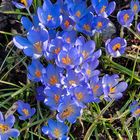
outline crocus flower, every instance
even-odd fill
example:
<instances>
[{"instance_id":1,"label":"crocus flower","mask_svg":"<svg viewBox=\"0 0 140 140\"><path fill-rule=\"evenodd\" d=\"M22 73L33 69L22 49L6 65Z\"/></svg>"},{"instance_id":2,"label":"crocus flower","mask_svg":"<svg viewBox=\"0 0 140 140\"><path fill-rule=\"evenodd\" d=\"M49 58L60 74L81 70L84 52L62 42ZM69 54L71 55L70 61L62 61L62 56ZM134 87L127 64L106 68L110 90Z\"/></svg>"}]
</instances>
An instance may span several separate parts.
<instances>
[{"instance_id":1,"label":"crocus flower","mask_svg":"<svg viewBox=\"0 0 140 140\"><path fill-rule=\"evenodd\" d=\"M140 106L138 105L138 101L133 101L131 105L130 106L130 112L131 112L133 117L138 118L136 117L140 117Z\"/></svg>"},{"instance_id":2,"label":"crocus flower","mask_svg":"<svg viewBox=\"0 0 140 140\"><path fill-rule=\"evenodd\" d=\"M24 103L24 102L20 100L17 102L18 104L17 112L22 116L19 116L20 121L21 120L25 120L31 118L35 113L36 109L35 108L31 108L29 104L28 103Z\"/></svg>"},{"instance_id":3,"label":"crocus flower","mask_svg":"<svg viewBox=\"0 0 140 140\"><path fill-rule=\"evenodd\" d=\"M44 101L45 105L49 106L52 110L57 110L58 107L61 102L62 95L64 95L65 91L60 88L59 88L55 86L50 87L52 88L47 87L45 88L44 93L46 97Z\"/></svg>"},{"instance_id":4,"label":"crocus flower","mask_svg":"<svg viewBox=\"0 0 140 140\"><path fill-rule=\"evenodd\" d=\"M138 23L137 28L137 29L140 35L140 23Z\"/></svg>"},{"instance_id":5,"label":"crocus flower","mask_svg":"<svg viewBox=\"0 0 140 140\"><path fill-rule=\"evenodd\" d=\"M122 55L123 54L124 54L127 44L126 40L123 38L117 37L112 40L110 39L106 41L106 52L113 57L118 57Z\"/></svg>"},{"instance_id":6,"label":"crocus flower","mask_svg":"<svg viewBox=\"0 0 140 140\"><path fill-rule=\"evenodd\" d=\"M106 28L109 22L109 19L103 17L97 16L98 17L94 17L93 20L92 25L93 29L97 32L101 32L102 30Z\"/></svg>"},{"instance_id":7,"label":"crocus flower","mask_svg":"<svg viewBox=\"0 0 140 140\"><path fill-rule=\"evenodd\" d=\"M123 10L118 12L117 17L118 22L123 26L126 27L130 27L132 22L134 18L134 12L130 9L126 10Z\"/></svg>"},{"instance_id":8,"label":"crocus flower","mask_svg":"<svg viewBox=\"0 0 140 140\"><path fill-rule=\"evenodd\" d=\"M47 46L49 37L48 35L48 31L46 30L44 26L40 25L40 30L31 29L27 34L27 38L19 36L15 36L13 39L13 41L16 47L22 50L23 50L26 55L31 57L35 59L40 58L43 54L43 52Z\"/></svg>"},{"instance_id":9,"label":"crocus flower","mask_svg":"<svg viewBox=\"0 0 140 140\"><path fill-rule=\"evenodd\" d=\"M92 30L92 26L93 16L91 13L88 13L80 19L77 23L75 27L77 31L84 33L84 34L92 36L94 33Z\"/></svg>"},{"instance_id":10,"label":"crocus flower","mask_svg":"<svg viewBox=\"0 0 140 140\"><path fill-rule=\"evenodd\" d=\"M36 92L37 92L36 96L36 100L40 101L44 101L46 96L45 96L44 92L45 86L40 86L36 88Z\"/></svg>"},{"instance_id":11,"label":"crocus flower","mask_svg":"<svg viewBox=\"0 0 140 140\"><path fill-rule=\"evenodd\" d=\"M11 137L17 138L19 136L20 132L16 129L12 128L15 122L15 117L13 115L9 115L8 117L4 119L2 112L0 112L0 140L8 140L10 136Z\"/></svg>"},{"instance_id":12,"label":"crocus flower","mask_svg":"<svg viewBox=\"0 0 140 140\"><path fill-rule=\"evenodd\" d=\"M57 28L59 25L60 27L60 25L62 21L62 15L60 15L60 5L58 3L52 4L50 0L45 0L43 4L43 7L41 8L39 7L37 11L38 16L41 23L45 25L46 27L51 28Z\"/></svg>"},{"instance_id":13,"label":"crocus flower","mask_svg":"<svg viewBox=\"0 0 140 140\"><path fill-rule=\"evenodd\" d=\"M60 75L63 71L64 70L60 68L55 65L51 64L47 64L49 65L47 66L45 72L44 70L42 81L44 85L49 86L55 86L55 85L59 86L60 84L60 79L61 79Z\"/></svg>"},{"instance_id":14,"label":"crocus flower","mask_svg":"<svg viewBox=\"0 0 140 140\"><path fill-rule=\"evenodd\" d=\"M73 95L75 100L78 104L80 106L83 108L84 107L86 107L86 104L94 101L94 97L91 91L87 86L88 85L80 85L76 87L69 90L69 91L71 94L72 95Z\"/></svg>"},{"instance_id":15,"label":"crocus flower","mask_svg":"<svg viewBox=\"0 0 140 140\"><path fill-rule=\"evenodd\" d=\"M66 135L68 131L68 126L63 123L56 121L55 121L51 119L49 119L48 122L47 126L43 126L42 128L42 132L47 135L51 138L53 139L64 140L68 140L68 137Z\"/></svg>"},{"instance_id":16,"label":"crocus flower","mask_svg":"<svg viewBox=\"0 0 140 140\"><path fill-rule=\"evenodd\" d=\"M119 99L123 96L122 91L123 93L126 89L128 85L126 82L120 82L119 84L119 76L116 74L110 76L110 75L107 74L103 76L102 80L104 95L105 100L109 100L110 101L111 99L115 99L115 100Z\"/></svg>"},{"instance_id":17,"label":"crocus flower","mask_svg":"<svg viewBox=\"0 0 140 140\"><path fill-rule=\"evenodd\" d=\"M130 7L132 11L136 14L140 11L140 2L137 0L132 0L130 4Z\"/></svg>"},{"instance_id":18,"label":"crocus flower","mask_svg":"<svg viewBox=\"0 0 140 140\"><path fill-rule=\"evenodd\" d=\"M41 81L43 69L44 69L43 65L39 62L41 61L36 60L32 60L31 66L30 64L28 67L28 78L33 81L36 82L37 82Z\"/></svg>"},{"instance_id":19,"label":"crocus flower","mask_svg":"<svg viewBox=\"0 0 140 140\"><path fill-rule=\"evenodd\" d=\"M79 117L81 113L80 114L81 110L81 106L80 108L74 101L71 96L71 95L67 96L64 96L62 103L59 105L58 110L59 113L57 115L57 119L61 122L65 122L63 121L67 120L71 123L74 123L76 121L77 117Z\"/></svg>"},{"instance_id":20,"label":"crocus flower","mask_svg":"<svg viewBox=\"0 0 140 140\"><path fill-rule=\"evenodd\" d=\"M29 8L31 5L33 0L20 0L20 2L17 2L17 0L13 0L12 2L17 8L22 9L24 8L29 9Z\"/></svg>"},{"instance_id":21,"label":"crocus flower","mask_svg":"<svg viewBox=\"0 0 140 140\"><path fill-rule=\"evenodd\" d=\"M59 52L61 53L59 53L57 58L56 61L57 66L64 68L74 68L76 66L81 64L83 59L82 58L81 54L78 53L78 49L76 48L72 48L69 50L63 50Z\"/></svg>"},{"instance_id":22,"label":"crocus flower","mask_svg":"<svg viewBox=\"0 0 140 140\"><path fill-rule=\"evenodd\" d=\"M99 0L101 1L97 0L92 0L92 6L93 6L95 10L97 15L99 16L108 17L110 14L111 16L111 14L115 9L116 5L115 1L113 1L109 3L108 4L108 0Z\"/></svg>"}]
</instances>

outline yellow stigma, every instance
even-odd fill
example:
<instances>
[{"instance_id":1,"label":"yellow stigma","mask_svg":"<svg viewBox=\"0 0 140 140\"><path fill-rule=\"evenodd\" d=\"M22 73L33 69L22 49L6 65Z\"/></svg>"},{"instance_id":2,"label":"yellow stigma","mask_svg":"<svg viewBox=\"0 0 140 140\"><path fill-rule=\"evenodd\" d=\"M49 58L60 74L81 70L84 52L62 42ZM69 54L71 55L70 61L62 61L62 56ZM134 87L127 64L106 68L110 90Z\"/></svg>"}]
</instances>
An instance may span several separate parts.
<instances>
[{"instance_id":1,"label":"yellow stigma","mask_svg":"<svg viewBox=\"0 0 140 140\"><path fill-rule=\"evenodd\" d=\"M111 90L108 92L113 93L115 92L115 86L114 88L112 87L111 86L109 90Z\"/></svg>"},{"instance_id":2,"label":"yellow stigma","mask_svg":"<svg viewBox=\"0 0 140 140\"><path fill-rule=\"evenodd\" d=\"M47 17L47 21L51 21L52 19L52 15L48 15Z\"/></svg>"},{"instance_id":3,"label":"yellow stigma","mask_svg":"<svg viewBox=\"0 0 140 140\"><path fill-rule=\"evenodd\" d=\"M88 31L90 31L90 26L88 24L84 24L83 28Z\"/></svg>"},{"instance_id":4,"label":"yellow stigma","mask_svg":"<svg viewBox=\"0 0 140 140\"><path fill-rule=\"evenodd\" d=\"M134 113L135 115L139 115L140 113L140 109L137 109Z\"/></svg>"},{"instance_id":5,"label":"yellow stigma","mask_svg":"<svg viewBox=\"0 0 140 140\"><path fill-rule=\"evenodd\" d=\"M129 18L129 15L127 14L126 13L123 17L124 21L127 22Z\"/></svg>"},{"instance_id":6,"label":"yellow stigma","mask_svg":"<svg viewBox=\"0 0 140 140\"><path fill-rule=\"evenodd\" d=\"M68 117L73 113L74 113L74 111L72 107L73 106L68 106L61 114L61 118L64 119Z\"/></svg>"},{"instance_id":7,"label":"yellow stigma","mask_svg":"<svg viewBox=\"0 0 140 140\"><path fill-rule=\"evenodd\" d=\"M54 98L55 102L58 103L60 98L60 96L56 94L55 93Z\"/></svg>"},{"instance_id":8,"label":"yellow stigma","mask_svg":"<svg viewBox=\"0 0 140 140\"><path fill-rule=\"evenodd\" d=\"M100 13L101 13L105 12L106 8L106 6L103 6L100 11Z\"/></svg>"},{"instance_id":9,"label":"yellow stigma","mask_svg":"<svg viewBox=\"0 0 140 140\"><path fill-rule=\"evenodd\" d=\"M116 51L121 48L121 44L119 43L118 43L113 46L113 50Z\"/></svg>"},{"instance_id":10,"label":"yellow stigma","mask_svg":"<svg viewBox=\"0 0 140 140\"><path fill-rule=\"evenodd\" d=\"M82 54L85 60L88 56L90 54L88 52L84 50L82 53Z\"/></svg>"},{"instance_id":11,"label":"yellow stigma","mask_svg":"<svg viewBox=\"0 0 140 140\"><path fill-rule=\"evenodd\" d=\"M73 80L70 80L69 83L71 85L73 85L77 83Z\"/></svg>"},{"instance_id":12,"label":"yellow stigma","mask_svg":"<svg viewBox=\"0 0 140 140\"><path fill-rule=\"evenodd\" d=\"M41 53L42 51L42 43L40 42L36 42L34 45L35 48L38 53Z\"/></svg>"},{"instance_id":13,"label":"yellow stigma","mask_svg":"<svg viewBox=\"0 0 140 140\"><path fill-rule=\"evenodd\" d=\"M138 8L137 4L134 4L133 9L135 12L139 9Z\"/></svg>"},{"instance_id":14,"label":"yellow stigma","mask_svg":"<svg viewBox=\"0 0 140 140\"><path fill-rule=\"evenodd\" d=\"M83 99L83 95L82 92L78 92L80 93L76 93L75 95L77 99L77 100L81 101Z\"/></svg>"},{"instance_id":15,"label":"yellow stigma","mask_svg":"<svg viewBox=\"0 0 140 140\"><path fill-rule=\"evenodd\" d=\"M58 54L60 52L60 48L56 48L54 51L55 54Z\"/></svg>"},{"instance_id":16,"label":"yellow stigma","mask_svg":"<svg viewBox=\"0 0 140 140\"><path fill-rule=\"evenodd\" d=\"M66 27L67 28L68 28L70 24L68 20L67 19L64 23L64 24Z\"/></svg>"},{"instance_id":17,"label":"yellow stigma","mask_svg":"<svg viewBox=\"0 0 140 140\"><path fill-rule=\"evenodd\" d=\"M23 3L27 8L27 0L20 0L22 4Z\"/></svg>"},{"instance_id":18,"label":"yellow stigma","mask_svg":"<svg viewBox=\"0 0 140 140\"><path fill-rule=\"evenodd\" d=\"M71 41L70 37L67 37L66 40L67 43L70 43Z\"/></svg>"},{"instance_id":19,"label":"yellow stigma","mask_svg":"<svg viewBox=\"0 0 140 140\"><path fill-rule=\"evenodd\" d=\"M98 22L97 25L100 29L103 25L102 22Z\"/></svg>"},{"instance_id":20,"label":"yellow stigma","mask_svg":"<svg viewBox=\"0 0 140 140\"><path fill-rule=\"evenodd\" d=\"M76 12L76 16L79 17L81 16L81 12L79 10Z\"/></svg>"},{"instance_id":21,"label":"yellow stigma","mask_svg":"<svg viewBox=\"0 0 140 140\"><path fill-rule=\"evenodd\" d=\"M0 132L4 133L6 131L9 129L8 125L0 124Z\"/></svg>"},{"instance_id":22,"label":"yellow stigma","mask_svg":"<svg viewBox=\"0 0 140 140\"><path fill-rule=\"evenodd\" d=\"M71 64L71 60L68 55L67 56L62 58L62 60L63 64L67 65Z\"/></svg>"},{"instance_id":23,"label":"yellow stigma","mask_svg":"<svg viewBox=\"0 0 140 140\"><path fill-rule=\"evenodd\" d=\"M35 72L35 76L39 78L41 77L41 73L40 70L36 70Z\"/></svg>"},{"instance_id":24,"label":"yellow stigma","mask_svg":"<svg viewBox=\"0 0 140 140\"><path fill-rule=\"evenodd\" d=\"M58 80L56 76L54 75L52 76L51 77L49 83L52 85L56 85L54 84L58 83Z\"/></svg>"},{"instance_id":25,"label":"yellow stigma","mask_svg":"<svg viewBox=\"0 0 140 140\"><path fill-rule=\"evenodd\" d=\"M91 75L91 71L92 70L88 69L86 70L86 74L90 76Z\"/></svg>"},{"instance_id":26,"label":"yellow stigma","mask_svg":"<svg viewBox=\"0 0 140 140\"><path fill-rule=\"evenodd\" d=\"M22 111L27 117L29 114L29 113L27 109L23 109Z\"/></svg>"},{"instance_id":27,"label":"yellow stigma","mask_svg":"<svg viewBox=\"0 0 140 140\"><path fill-rule=\"evenodd\" d=\"M99 85L95 85L92 89L93 93L96 93L99 88Z\"/></svg>"},{"instance_id":28,"label":"yellow stigma","mask_svg":"<svg viewBox=\"0 0 140 140\"><path fill-rule=\"evenodd\" d=\"M56 138L59 138L61 135L61 133L59 129L57 128L54 129L54 134Z\"/></svg>"}]
</instances>

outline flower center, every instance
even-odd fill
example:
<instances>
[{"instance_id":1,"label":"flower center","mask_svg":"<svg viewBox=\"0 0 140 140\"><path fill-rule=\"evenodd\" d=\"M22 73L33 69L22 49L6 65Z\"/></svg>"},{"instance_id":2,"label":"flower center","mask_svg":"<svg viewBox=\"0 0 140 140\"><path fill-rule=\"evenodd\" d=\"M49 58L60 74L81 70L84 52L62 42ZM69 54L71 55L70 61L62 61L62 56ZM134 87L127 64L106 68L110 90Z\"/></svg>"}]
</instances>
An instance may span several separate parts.
<instances>
[{"instance_id":1,"label":"flower center","mask_svg":"<svg viewBox=\"0 0 140 140\"><path fill-rule=\"evenodd\" d=\"M22 4L23 3L27 8L27 0L20 0Z\"/></svg>"},{"instance_id":2,"label":"flower center","mask_svg":"<svg viewBox=\"0 0 140 140\"><path fill-rule=\"evenodd\" d=\"M98 28L101 28L103 26L102 22L98 22L97 24Z\"/></svg>"},{"instance_id":3,"label":"flower center","mask_svg":"<svg viewBox=\"0 0 140 140\"><path fill-rule=\"evenodd\" d=\"M34 44L34 46L37 52L40 53L42 52L42 43L40 42L38 42Z\"/></svg>"},{"instance_id":4,"label":"flower center","mask_svg":"<svg viewBox=\"0 0 140 140\"><path fill-rule=\"evenodd\" d=\"M22 111L27 117L29 115L29 111L27 109L23 109Z\"/></svg>"},{"instance_id":5,"label":"flower center","mask_svg":"<svg viewBox=\"0 0 140 140\"><path fill-rule=\"evenodd\" d=\"M88 52L84 50L82 53L82 54L85 60L87 58L89 54L88 53Z\"/></svg>"},{"instance_id":6,"label":"flower center","mask_svg":"<svg viewBox=\"0 0 140 140\"><path fill-rule=\"evenodd\" d=\"M124 21L127 22L129 18L129 15L127 14L126 13L123 17Z\"/></svg>"},{"instance_id":7,"label":"flower center","mask_svg":"<svg viewBox=\"0 0 140 140\"><path fill-rule=\"evenodd\" d=\"M57 128L54 129L54 134L56 138L59 138L61 135L61 133L59 129Z\"/></svg>"},{"instance_id":8,"label":"flower center","mask_svg":"<svg viewBox=\"0 0 140 140\"><path fill-rule=\"evenodd\" d=\"M69 106L62 112L61 117L63 119L64 119L68 117L73 113L74 113L74 111L72 107L73 106Z\"/></svg>"},{"instance_id":9,"label":"flower center","mask_svg":"<svg viewBox=\"0 0 140 140\"><path fill-rule=\"evenodd\" d=\"M70 43L71 41L70 37L67 37L66 40L67 43Z\"/></svg>"},{"instance_id":10,"label":"flower center","mask_svg":"<svg viewBox=\"0 0 140 140\"><path fill-rule=\"evenodd\" d=\"M81 16L81 12L79 10L76 12L76 16L79 17Z\"/></svg>"},{"instance_id":11,"label":"flower center","mask_svg":"<svg viewBox=\"0 0 140 140\"><path fill-rule=\"evenodd\" d=\"M111 86L109 90L111 90L108 92L113 93L115 92L115 86L114 88L112 87Z\"/></svg>"},{"instance_id":12,"label":"flower center","mask_svg":"<svg viewBox=\"0 0 140 140\"><path fill-rule=\"evenodd\" d=\"M71 85L73 85L77 83L73 80L70 80L69 83Z\"/></svg>"},{"instance_id":13,"label":"flower center","mask_svg":"<svg viewBox=\"0 0 140 140\"><path fill-rule=\"evenodd\" d=\"M71 64L71 60L69 56L67 54L67 56L62 58L62 62L66 65L67 65Z\"/></svg>"},{"instance_id":14,"label":"flower center","mask_svg":"<svg viewBox=\"0 0 140 140\"><path fill-rule=\"evenodd\" d=\"M103 6L100 11L101 15L104 11L105 13L106 7L106 6Z\"/></svg>"},{"instance_id":15,"label":"flower center","mask_svg":"<svg viewBox=\"0 0 140 140\"><path fill-rule=\"evenodd\" d=\"M66 27L67 29L69 27L70 23L67 19L64 24Z\"/></svg>"},{"instance_id":16,"label":"flower center","mask_svg":"<svg viewBox=\"0 0 140 140\"><path fill-rule=\"evenodd\" d=\"M90 31L90 26L88 24L84 24L83 28L88 31Z\"/></svg>"},{"instance_id":17,"label":"flower center","mask_svg":"<svg viewBox=\"0 0 140 140\"><path fill-rule=\"evenodd\" d=\"M134 4L133 9L135 11L139 10L138 9L138 8L137 4Z\"/></svg>"},{"instance_id":18,"label":"flower center","mask_svg":"<svg viewBox=\"0 0 140 140\"><path fill-rule=\"evenodd\" d=\"M99 85L95 85L92 89L92 90L95 94L99 88Z\"/></svg>"},{"instance_id":19,"label":"flower center","mask_svg":"<svg viewBox=\"0 0 140 140\"><path fill-rule=\"evenodd\" d=\"M58 54L60 52L60 48L56 48L54 51L55 54Z\"/></svg>"},{"instance_id":20,"label":"flower center","mask_svg":"<svg viewBox=\"0 0 140 140\"><path fill-rule=\"evenodd\" d=\"M51 75L50 82L48 82L52 85L56 85L54 84L58 83L58 80L56 76L54 74L52 77Z\"/></svg>"},{"instance_id":21,"label":"flower center","mask_svg":"<svg viewBox=\"0 0 140 140\"><path fill-rule=\"evenodd\" d=\"M60 96L56 94L54 95L54 99L56 102L57 104L59 102Z\"/></svg>"},{"instance_id":22,"label":"flower center","mask_svg":"<svg viewBox=\"0 0 140 140\"><path fill-rule=\"evenodd\" d=\"M91 75L91 71L92 70L88 69L86 70L86 74L90 76Z\"/></svg>"},{"instance_id":23,"label":"flower center","mask_svg":"<svg viewBox=\"0 0 140 140\"><path fill-rule=\"evenodd\" d=\"M47 17L47 21L51 21L52 19L52 15L48 15Z\"/></svg>"},{"instance_id":24,"label":"flower center","mask_svg":"<svg viewBox=\"0 0 140 140\"><path fill-rule=\"evenodd\" d=\"M81 101L83 99L83 95L82 92L78 92L80 93L76 93L75 95L77 99L77 100Z\"/></svg>"},{"instance_id":25,"label":"flower center","mask_svg":"<svg viewBox=\"0 0 140 140\"><path fill-rule=\"evenodd\" d=\"M118 43L113 46L113 50L116 51L120 49L121 47L121 45L122 44Z\"/></svg>"},{"instance_id":26,"label":"flower center","mask_svg":"<svg viewBox=\"0 0 140 140\"><path fill-rule=\"evenodd\" d=\"M41 77L41 73L40 70L36 70L35 72L35 76L39 78Z\"/></svg>"},{"instance_id":27,"label":"flower center","mask_svg":"<svg viewBox=\"0 0 140 140\"><path fill-rule=\"evenodd\" d=\"M8 130L10 128L6 125L2 124L0 124L0 132L4 133L4 132Z\"/></svg>"},{"instance_id":28,"label":"flower center","mask_svg":"<svg viewBox=\"0 0 140 140\"><path fill-rule=\"evenodd\" d=\"M140 109L137 109L134 113L135 115L139 115L140 113Z\"/></svg>"}]
</instances>

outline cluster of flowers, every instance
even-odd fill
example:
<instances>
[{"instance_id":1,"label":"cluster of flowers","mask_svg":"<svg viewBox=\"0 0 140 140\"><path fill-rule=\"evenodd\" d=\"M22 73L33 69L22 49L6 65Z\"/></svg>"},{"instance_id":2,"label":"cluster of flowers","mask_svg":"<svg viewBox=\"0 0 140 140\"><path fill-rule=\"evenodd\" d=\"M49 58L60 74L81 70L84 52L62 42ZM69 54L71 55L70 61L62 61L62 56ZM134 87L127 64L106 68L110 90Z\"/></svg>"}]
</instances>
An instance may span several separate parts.
<instances>
[{"instance_id":1,"label":"cluster of flowers","mask_svg":"<svg viewBox=\"0 0 140 140\"><path fill-rule=\"evenodd\" d=\"M117 4L114 1L109 3L108 0L91 0L92 4L88 8L84 0L59 0L54 4L49 0L44 0L43 6L37 9L37 15L31 15L31 20L26 17L21 17L21 22L27 33L25 37L19 36L15 36L13 39L15 46L24 51L24 54L32 58L32 63L28 67L28 78L34 82L41 82L42 86L37 88L37 100L43 101L45 105L49 106L52 111L57 111L57 116L56 114L57 121L51 120L48 121L48 125L42 128L43 133L48 135L53 138L62 139L68 139L66 134L68 131L68 126L64 125L66 120L71 123L75 123L76 119L81 115L82 111L88 103L95 102L100 102L100 96L103 96L105 100L109 101L113 99L115 100L119 99L123 96L122 92L124 92L128 86L126 82L121 81L117 74L110 75L106 74L102 77L100 76L100 72L97 68L99 64L99 58L101 55L101 49L96 50L96 43L92 40L86 40L107 28L110 22L111 22L108 17L114 10ZM113 57L118 57L124 54L127 43L125 39L120 37L115 37L117 38L106 40L105 47L107 54ZM120 11L117 16L118 22L125 27L130 27L134 17L134 15L138 13L140 9L140 5L138 1L131 1L131 9ZM21 0L21 3L13 2L17 8L26 8L28 12L33 0ZM24 107L21 107L21 111L18 111L24 116L20 118L22 119L26 116L30 117L36 112L27 107L26 111ZM47 67L43 66L39 60L43 57L48 63ZM140 24L138 24L137 29L140 30ZM4 130L0 128L0 132Z\"/></svg>"}]
</instances>

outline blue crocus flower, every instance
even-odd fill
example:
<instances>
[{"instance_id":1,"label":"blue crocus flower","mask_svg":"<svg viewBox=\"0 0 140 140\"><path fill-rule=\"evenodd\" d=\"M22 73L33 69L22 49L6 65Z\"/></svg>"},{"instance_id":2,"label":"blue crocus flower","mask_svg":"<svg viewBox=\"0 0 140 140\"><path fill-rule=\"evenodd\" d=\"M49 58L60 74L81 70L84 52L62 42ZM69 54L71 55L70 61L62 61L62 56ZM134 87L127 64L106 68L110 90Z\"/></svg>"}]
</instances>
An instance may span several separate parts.
<instances>
[{"instance_id":1,"label":"blue crocus flower","mask_svg":"<svg viewBox=\"0 0 140 140\"><path fill-rule=\"evenodd\" d=\"M61 53L59 53L57 58L56 61L57 66L64 68L74 68L76 66L81 64L83 60L81 54L78 53L78 49L76 48L72 48L69 50L63 50L59 52Z\"/></svg>"},{"instance_id":2,"label":"blue crocus flower","mask_svg":"<svg viewBox=\"0 0 140 140\"><path fill-rule=\"evenodd\" d=\"M62 103L59 105L58 110L59 113L57 115L57 119L61 122L65 122L63 121L67 120L71 123L74 123L76 121L77 117L79 117L81 113L81 107L78 106L74 101L71 96L71 95L67 96L64 96Z\"/></svg>"},{"instance_id":3,"label":"blue crocus flower","mask_svg":"<svg viewBox=\"0 0 140 140\"><path fill-rule=\"evenodd\" d=\"M140 11L140 2L137 0L132 0L130 4L130 7L132 11L136 14Z\"/></svg>"},{"instance_id":4,"label":"blue crocus flower","mask_svg":"<svg viewBox=\"0 0 140 140\"><path fill-rule=\"evenodd\" d=\"M49 119L48 122L47 126L43 126L42 128L42 132L46 135L47 135L51 138L53 139L64 140L68 140L68 137L66 135L68 132L68 126L63 123L56 121L55 121L51 119Z\"/></svg>"},{"instance_id":5,"label":"blue crocus flower","mask_svg":"<svg viewBox=\"0 0 140 140\"><path fill-rule=\"evenodd\" d=\"M94 28L96 32L100 32L106 28L107 28L108 22L109 24L109 19L103 17L97 16L98 17L94 17L93 20L92 24L93 30Z\"/></svg>"},{"instance_id":6,"label":"blue crocus flower","mask_svg":"<svg viewBox=\"0 0 140 140\"><path fill-rule=\"evenodd\" d=\"M105 100L107 100L116 99L116 100L121 98L123 96L122 91L123 93L126 89L128 85L126 82L120 82L119 84L119 76L116 74L110 76L110 75L107 74L103 76L102 80L104 95Z\"/></svg>"},{"instance_id":7,"label":"blue crocus flower","mask_svg":"<svg viewBox=\"0 0 140 140\"><path fill-rule=\"evenodd\" d=\"M29 8L31 5L33 0L20 0L20 2L17 2L17 0L13 0L12 2L17 8L22 9L24 8L29 9Z\"/></svg>"},{"instance_id":8,"label":"blue crocus flower","mask_svg":"<svg viewBox=\"0 0 140 140\"><path fill-rule=\"evenodd\" d=\"M58 87L60 84L60 79L61 79L60 75L63 71L64 70L60 68L55 65L51 64L48 64L47 68L46 69L43 74L42 83L43 81L44 85L49 86L53 86L57 85Z\"/></svg>"},{"instance_id":9,"label":"blue crocus flower","mask_svg":"<svg viewBox=\"0 0 140 140\"><path fill-rule=\"evenodd\" d=\"M118 57L122 55L123 54L124 54L127 44L126 40L123 38L117 37L112 40L110 39L106 41L106 49L107 53L113 57Z\"/></svg>"},{"instance_id":10,"label":"blue crocus flower","mask_svg":"<svg viewBox=\"0 0 140 140\"><path fill-rule=\"evenodd\" d=\"M92 94L94 95L94 99L97 103L98 102L101 100L99 99L100 97L103 93L102 83L102 79L100 79L96 76L95 76L91 79L90 80L89 84L90 86L91 91L92 89Z\"/></svg>"},{"instance_id":11,"label":"blue crocus flower","mask_svg":"<svg viewBox=\"0 0 140 140\"><path fill-rule=\"evenodd\" d=\"M46 87L44 91L44 93L46 97L44 101L45 105L49 106L52 110L57 110L57 109L59 105L62 101L61 97L62 99L62 94L63 96L65 92L66 91L61 89L63 88L59 88L55 86L51 86L53 87Z\"/></svg>"},{"instance_id":12,"label":"blue crocus flower","mask_svg":"<svg viewBox=\"0 0 140 140\"><path fill-rule=\"evenodd\" d=\"M110 14L111 16L111 14L115 9L116 5L115 1L113 1L109 3L108 4L108 0L99 0L101 1L97 0L92 0L92 6L94 7L95 11L98 16L108 17Z\"/></svg>"},{"instance_id":13,"label":"blue crocus flower","mask_svg":"<svg viewBox=\"0 0 140 140\"><path fill-rule=\"evenodd\" d=\"M21 18L21 22L24 28L28 31L32 29L33 27L35 30L39 30L40 29L39 24L39 20L37 15L33 15L32 17L32 21L28 18L24 16Z\"/></svg>"},{"instance_id":14,"label":"blue crocus flower","mask_svg":"<svg viewBox=\"0 0 140 140\"><path fill-rule=\"evenodd\" d=\"M133 101L131 105L130 106L130 112L131 112L133 117L138 118L136 117L140 117L140 107L138 103L138 101Z\"/></svg>"},{"instance_id":15,"label":"blue crocus flower","mask_svg":"<svg viewBox=\"0 0 140 140\"><path fill-rule=\"evenodd\" d=\"M9 115L8 117L4 119L2 112L0 112L0 140L8 140L10 136L11 137L17 138L20 134L20 132L16 129L12 128L15 122L15 117L13 115Z\"/></svg>"},{"instance_id":16,"label":"blue crocus flower","mask_svg":"<svg viewBox=\"0 0 140 140\"><path fill-rule=\"evenodd\" d=\"M140 35L140 23L138 23L137 27L137 31L139 32Z\"/></svg>"},{"instance_id":17,"label":"blue crocus flower","mask_svg":"<svg viewBox=\"0 0 140 140\"><path fill-rule=\"evenodd\" d=\"M49 37L48 35L48 31L44 28L45 27L40 25L41 30L40 28L40 30L36 30L32 29L27 33L27 38L19 36L15 36L13 39L13 41L16 47L23 50L26 55L31 57L35 59L39 58L43 55L43 51L46 49L48 42Z\"/></svg>"},{"instance_id":18,"label":"blue crocus flower","mask_svg":"<svg viewBox=\"0 0 140 140\"><path fill-rule=\"evenodd\" d=\"M90 89L85 85L80 85L76 87L69 90L70 93L72 93L70 94L74 96L74 99L78 104L80 106L83 108L86 107L87 102L88 103L90 103L94 101L94 97Z\"/></svg>"},{"instance_id":19,"label":"blue crocus flower","mask_svg":"<svg viewBox=\"0 0 140 140\"><path fill-rule=\"evenodd\" d=\"M77 23L75 27L77 31L81 32L87 35L93 36L94 32L92 31L92 27L93 15L90 13L88 13L80 19Z\"/></svg>"},{"instance_id":20,"label":"blue crocus flower","mask_svg":"<svg viewBox=\"0 0 140 140\"><path fill-rule=\"evenodd\" d=\"M20 121L21 120L25 120L30 118L35 114L36 110L35 108L31 108L29 104L28 103L24 103L24 102L20 100L16 103L18 104L17 112L22 116L19 116Z\"/></svg>"},{"instance_id":21,"label":"blue crocus flower","mask_svg":"<svg viewBox=\"0 0 140 140\"><path fill-rule=\"evenodd\" d=\"M33 81L36 82L42 81L41 80L42 76L44 67L43 66L40 62L41 61L36 60L32 60L31 66L30 64L28 67L28 78Z\"/></svg>"},{"instance_id":22,"label":"blue crocus flower","mask_svg":"<svg viewBox=\"0 0 140 140\"><path fill-rule=\"evenodd\" d=\"M46 27L51 28L57 28L59 25L60 27L60 25L62 21L62 15L60 15L60 7L59 3L52 4L50 0L45 0L43 4L43 7L41 8L39 7L37 11L38 16L41 23L45 25Z\"/></svg>"},{"instance_id":23,"label":"blue crocus flower","mask_svg":"<svg viewBox=\"0 0 140 140\"><path fill-rule=\"evenodd\" d=\"M72 88L70 87L74 87L80 84L80 83L83 79L83 75L79 72L80 73L76 73L74 70L69 69L71 70L67 70L66 74L67 75L63 77L61 81L62 84L66 86L64 87Z\"/></svg>"},{"instance_id":24,"label":"blue crocus flower","mask_svg":"<svg viewBox=\"0 0 140 140\"><path fill-rule=\"evenodd\" d=\"M130 27L132 22L134 18L134 12L130 9L126 10L123 10L118 12L117 17L118 22L123 26L126 27Z\"/></svg>"}]
</instances>

